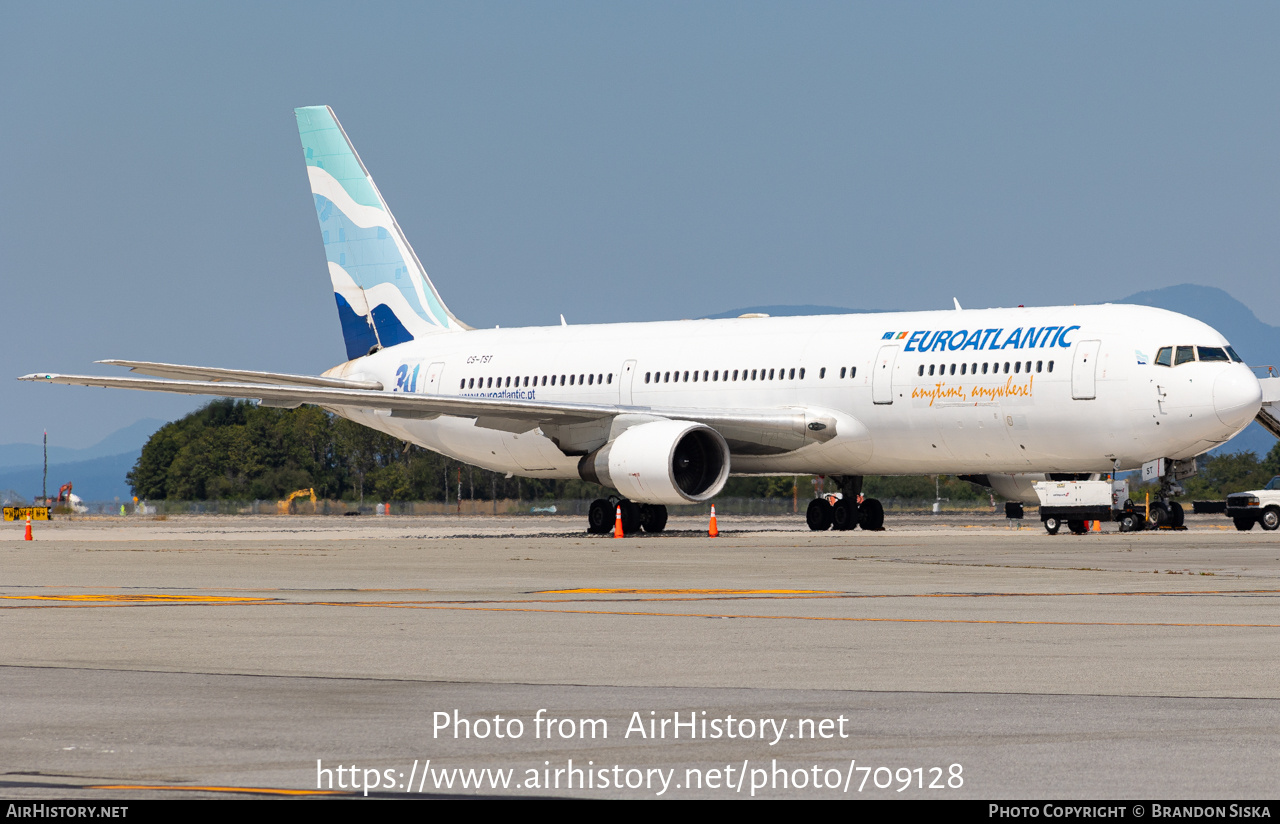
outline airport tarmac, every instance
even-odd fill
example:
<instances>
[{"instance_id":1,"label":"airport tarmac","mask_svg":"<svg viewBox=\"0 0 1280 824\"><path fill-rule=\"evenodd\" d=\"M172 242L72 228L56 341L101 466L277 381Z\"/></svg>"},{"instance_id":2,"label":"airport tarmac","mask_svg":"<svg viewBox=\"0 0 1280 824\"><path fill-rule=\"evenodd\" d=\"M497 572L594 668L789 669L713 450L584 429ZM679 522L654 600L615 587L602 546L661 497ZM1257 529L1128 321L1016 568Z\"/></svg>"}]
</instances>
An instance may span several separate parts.
<instances>
[{"instance_id":1,"label":"airport tarmac","mask_svg":"<svg viewBox=\"0 0 1280 824\"><path fill-rule=\"evenodd\" d=\"M979 515L889 516L884 532L808 533L801 518L721 518L719 539L706 538L702 521L673 517L667 535L617 539L584 535L582 519L555 517L191 517L61 520L35 526L36 541L23 542L21 524L5 524L0 536L0 694L3 700L0 796L18 798L256 797L321 789L385 796L498 795L600 797L1249 798L1273 797L1280 734L1280 533L1236 532L1222 516L1190 516L1187 531L1048 536L1038 524Z\"/></svg>"}]
</instances>

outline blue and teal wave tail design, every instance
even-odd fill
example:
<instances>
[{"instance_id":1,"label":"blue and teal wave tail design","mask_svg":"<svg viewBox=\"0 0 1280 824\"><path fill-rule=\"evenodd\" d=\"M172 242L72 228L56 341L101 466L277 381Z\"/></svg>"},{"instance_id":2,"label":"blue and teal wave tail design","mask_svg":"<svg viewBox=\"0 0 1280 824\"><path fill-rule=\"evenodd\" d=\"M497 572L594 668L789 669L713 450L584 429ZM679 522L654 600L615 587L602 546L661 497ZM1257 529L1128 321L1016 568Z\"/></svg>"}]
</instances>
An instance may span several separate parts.
<instances>
[{"instance_id":1,"label":"blue and teal wave tail design","mask_svg":"<svg viewBox=\"0 0 1280 824\"><path fill-rule=\"evenodd\" d=\"M295 113L349 359L363 356L376 346L389 347L424 335L468 329L445 306L329 106L295 108Z\"/></svg>"}]
</instances>

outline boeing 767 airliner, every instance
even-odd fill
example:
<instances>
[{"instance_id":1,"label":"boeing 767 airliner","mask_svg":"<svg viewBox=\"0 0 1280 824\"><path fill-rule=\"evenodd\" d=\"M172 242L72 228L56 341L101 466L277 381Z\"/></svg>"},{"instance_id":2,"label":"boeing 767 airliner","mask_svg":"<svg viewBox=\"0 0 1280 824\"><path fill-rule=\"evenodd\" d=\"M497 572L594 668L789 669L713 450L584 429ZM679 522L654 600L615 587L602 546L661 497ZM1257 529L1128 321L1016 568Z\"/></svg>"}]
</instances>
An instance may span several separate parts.
<instances>
[{"instance_id":1,"label":"boeing 767 airliner","mask_svg":"<svg viewBox=\"0 0 1280 824\"><path fill-rule=\"evenodd\" d=\"M589 529L609 530L620 506L625 530L662 531L668 505L707 501L721 491L730 474L817 474L835 476L845 493L834 504L823 498L811 502L807 520L813 529L882 528L881 504L860 494L867 474L960 474L977 478L1008 497L1037 502L1028 479L1127 470L1164 457L1156 519L1175 513L1165 502L1186 462L1231 438L1259 415L1263 395L1259 381L1221 334L1202 322L1168 311L1132 305L1069 306L776 318L768 317L481 330L465 325L447 308L329 106L295 110L348 358L319 377L132 361L105 361L157 379L34 374L22 380L253 399L270 406L314 405L409 442L487 469L537 478L583 478L618 492L592 504Z\"/></svg>"}]
</instances>

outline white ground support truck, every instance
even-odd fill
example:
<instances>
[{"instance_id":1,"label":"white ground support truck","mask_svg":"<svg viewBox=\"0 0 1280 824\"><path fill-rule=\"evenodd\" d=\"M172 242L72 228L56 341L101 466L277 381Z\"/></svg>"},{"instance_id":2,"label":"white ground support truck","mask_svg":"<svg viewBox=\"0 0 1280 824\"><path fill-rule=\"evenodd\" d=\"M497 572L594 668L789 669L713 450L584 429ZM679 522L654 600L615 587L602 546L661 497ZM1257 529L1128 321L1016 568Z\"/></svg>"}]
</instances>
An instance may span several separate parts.
<instances>
[{"instance_id":1,"label":"white ground support truck","mask_svg":"<svg viewBox=\"0 0 1280 824\"><path fill-rule=\"evenodd\" d=\"M1166 526L1179 529L1183 524L1183 508L1176 502L1152 504L1150 516L1158 518L1160 522L1148 524L1148 513L1145 508L1134 504L1128 496L1128 481L1089 480L1085 481L1044 481L1035 483L1034 488L1040 500L1039 514L1042 522L1049 534L1057 534L1064 522L1073 534L1086 533L1089 521L1117 521L1122 532L1138 531L1149 526L1153 527Z\"/></svg>"},{"instance_id":2,"label":"white ground support truck","mask_svg":"<svg viewBox=\"0 0 1280 824\"><path fill-rule=\"evenodd\" d=\"M1251 530L1255 524L1260 524L1264 530L1276 530L1280 525L1280 476L1275 476L1262 489L1230 494L1226 500L1226 515L1233 520L1237 530L1244 531Z\"/></svg>"}]
</instances>

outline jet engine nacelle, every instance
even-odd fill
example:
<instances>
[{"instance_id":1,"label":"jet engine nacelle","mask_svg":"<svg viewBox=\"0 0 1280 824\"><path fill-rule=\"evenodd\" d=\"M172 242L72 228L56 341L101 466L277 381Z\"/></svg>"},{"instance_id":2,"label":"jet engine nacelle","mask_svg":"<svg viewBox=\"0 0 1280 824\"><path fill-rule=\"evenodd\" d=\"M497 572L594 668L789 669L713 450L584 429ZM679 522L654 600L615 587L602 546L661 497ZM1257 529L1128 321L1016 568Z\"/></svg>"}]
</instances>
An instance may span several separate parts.
<instances>
[{"instance_id":1,"label":"jet engine nacelle","mask_svg":"<svg viewBox=\"0 0 1280 824\"><path fill-rule=\"evenodd\" d=\"M729 449L723 437L715 430L703 424L674 420L660 420L631 426L612 441L580 459L578 472L583 479L612 488L628 499L641 503L677 505L707 501L722 489L729 475L730 461Z\"/></svg>"}]
</instances>

